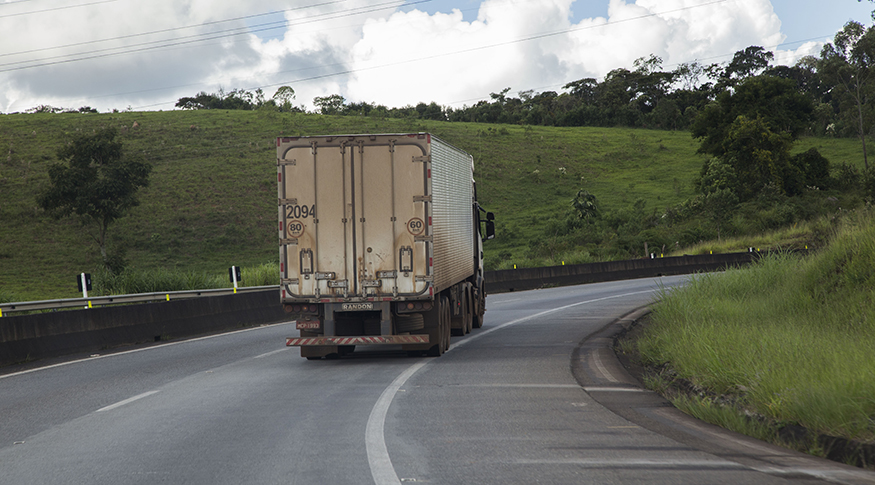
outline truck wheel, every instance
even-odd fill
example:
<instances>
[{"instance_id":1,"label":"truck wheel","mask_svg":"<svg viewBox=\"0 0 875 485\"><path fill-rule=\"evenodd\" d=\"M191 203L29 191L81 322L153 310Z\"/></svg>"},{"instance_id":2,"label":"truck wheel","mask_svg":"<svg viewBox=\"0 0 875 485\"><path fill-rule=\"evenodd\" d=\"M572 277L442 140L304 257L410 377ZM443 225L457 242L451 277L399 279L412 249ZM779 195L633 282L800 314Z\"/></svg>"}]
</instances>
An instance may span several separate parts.
<instances>
[{"instance_id":1,"label":"truck wheel","mask_svg":"<svg viewBox=\"0 0 875 485\"><path fill-rule=\"evenodd\" d=\"M476 303L473 316L472 317L472 324L473 328L482 328L486 304L486 297L485 288L481 285L477 294L475 298Z\"/></svg>"},{"instance_id":2,"label":"truck wheel","mask_svg":"<svg viewBox=\"0 0 875 485\"><path fill-rule=\"evenodd\" d=\"M464 308L465 310L465 318L466 328L465 332L466 334L470 333L473 329L474 311L475 304L473 292L471 284L466 284L466 289L465 293L467 301L467 303Z\"/></svg>"},{"instance_id":3,"label":"truck wheel","mask_svg":"<svg viewBox=\"0 0 875 485\"><path fill-rule=\"evenodd\" d=\"M459 316L455 317L451 316L451 334L457 336L462 336L470 332L470 326L469 295L467 289L463 287L462 294L462 298Z\"/></svg>"},{"instance_id":4,"label":"truck wheel","mask_svg":"<svg viewBox=\"0 0 875 485\"><path fill-rule=\"evenodd\" d=\"M443 300L443 306L445 314L444 323L443 341L444 343L443 352L449 351L451 336L451 325L450 320L452 311L450 306L449 299L445 298Z\"/></svg>"},{"instance_id":5,"label":"truck wheel","mask_svg":"<svg viewBox=\"0 0 875 485\"><path fill-rule=\"evenodd\" d=\"M446 297L442 297L437 300L438 306L436 309L438 316L437 342L427 351L427 355L431 357L440 357L449 347L451 324L450 320L451 316L451 310L449 301Z\"/></svg>"}]
</instances>

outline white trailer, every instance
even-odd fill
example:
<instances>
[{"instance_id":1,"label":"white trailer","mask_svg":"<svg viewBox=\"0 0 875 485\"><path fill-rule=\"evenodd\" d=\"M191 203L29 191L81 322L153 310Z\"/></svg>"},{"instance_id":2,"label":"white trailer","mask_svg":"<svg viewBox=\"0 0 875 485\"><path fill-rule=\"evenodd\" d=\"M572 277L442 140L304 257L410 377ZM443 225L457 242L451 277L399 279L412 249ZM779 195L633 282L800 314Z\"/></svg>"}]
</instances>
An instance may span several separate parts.
<instances>
[{"instance_id":1,"label":"white trailer","mask_svg":"<svg viewBox=\"0 0 875 485\"><path fill-rule=\"evenodd\" d=\"M439 356L449 347L451 333L463 334L481 326L486 305L483 275L481 225L485 223L487 239L494 237L493 215L489 212L482 221L473 178L473 156L426 133L292 137L277 138L281 298L285 309L295 321L301 336L287 338L287 346L301 346L301 356L314 359L344 355L360 345L399 345L410 353Z\"/></svg>"}]
</instances>

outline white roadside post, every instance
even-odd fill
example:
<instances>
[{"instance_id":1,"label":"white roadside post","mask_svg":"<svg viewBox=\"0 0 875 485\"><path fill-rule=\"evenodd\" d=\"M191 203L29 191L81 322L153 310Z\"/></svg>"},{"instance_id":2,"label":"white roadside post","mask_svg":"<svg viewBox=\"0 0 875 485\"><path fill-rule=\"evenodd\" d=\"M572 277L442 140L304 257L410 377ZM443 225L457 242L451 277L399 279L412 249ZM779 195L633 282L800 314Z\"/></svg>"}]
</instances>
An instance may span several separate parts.
<instances>
[{"instance_id":1,"label":"white roadside post","mask_svg":"<svg viewBox=\"0 0 875 485\"><path fill-rule=\"evenodd\" d=\"M242 282L241 272L241 268L234 266L232 266L229 270L230 279L233 284L234 293L237 293L238 282Z\"/></svg>"},{"instance_id":2,"label":"white roadside post","mask_svg":"<svg viewBox=\"0 0 875 485\"><path fill-rule=\"evenodd\" d=\"M83 292L83 298L87 300L88 296L88 292L91 288L91 275L86 273L82 273L79 275L78 282L79 290ZM92 302L88 301L85 307L86 309L91 308L91 303Z\"/></svg>"}]
</instances>

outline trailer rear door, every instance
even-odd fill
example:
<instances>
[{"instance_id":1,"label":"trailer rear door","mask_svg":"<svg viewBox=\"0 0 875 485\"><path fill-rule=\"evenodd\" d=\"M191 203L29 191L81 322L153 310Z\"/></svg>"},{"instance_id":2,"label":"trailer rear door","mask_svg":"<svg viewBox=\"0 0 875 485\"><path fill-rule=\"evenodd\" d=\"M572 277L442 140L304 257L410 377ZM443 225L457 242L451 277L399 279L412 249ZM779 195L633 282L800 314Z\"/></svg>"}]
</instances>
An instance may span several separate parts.
<instances>
[{"instance_id":1,"label":"trailer rear door","mask_svg":"<svg viewBox=\"0 0 875 485\"><path fill-rule=\"evenodd\" d=\"M431 272L429 264L431 253L431 216L429 147L427 137L400 135L282 138L278 140L279 213L283 283L287 298L311 300L329 298L381 298L427 294Z\"/></svg>"}]
</instances>

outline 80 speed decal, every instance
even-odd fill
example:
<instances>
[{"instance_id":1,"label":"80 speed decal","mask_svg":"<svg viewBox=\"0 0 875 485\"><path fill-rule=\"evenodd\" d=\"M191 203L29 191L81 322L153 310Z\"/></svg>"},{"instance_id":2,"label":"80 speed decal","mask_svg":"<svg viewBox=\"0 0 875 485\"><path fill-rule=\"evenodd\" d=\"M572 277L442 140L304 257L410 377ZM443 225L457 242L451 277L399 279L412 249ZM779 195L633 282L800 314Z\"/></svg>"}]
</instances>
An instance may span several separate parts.
<instances>
[{"instance_id":1,"label":"80 speed decal","mask_svg":"<svg viewBox=\"0 0 875 485\"><path fill-rule=\"evenodd\" d=\"M293 238L299 238L304 232L305 226L303 222L298 220L294 220L287 223L287 231L288 237Z\"/></svg>"}]
</instances>

